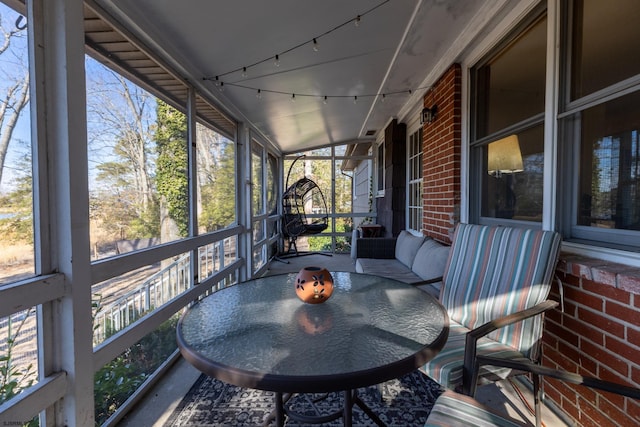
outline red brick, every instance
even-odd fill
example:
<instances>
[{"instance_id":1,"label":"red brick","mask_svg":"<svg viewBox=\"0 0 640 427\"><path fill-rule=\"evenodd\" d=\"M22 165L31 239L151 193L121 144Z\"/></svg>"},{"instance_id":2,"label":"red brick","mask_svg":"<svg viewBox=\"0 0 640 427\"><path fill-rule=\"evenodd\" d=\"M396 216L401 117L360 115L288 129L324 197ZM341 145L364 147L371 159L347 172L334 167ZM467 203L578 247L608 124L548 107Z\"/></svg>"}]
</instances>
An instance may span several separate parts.
<instances>
[{"instance_id":1,"label":"red brick","mask_svg":"<svg viewBox=\"0 0 640 427\"><path fill-rule=\"evenodd\" d=\"M605 339L605 347L610 351L626 359L631 363L635 363L640 360L640 350L637 348L631 346L627 343L623 341L607 336Z\"/></svg>"},{"instance_id":2,"label":"red brick","mask_svg":"<svg viewBox=\"0 0 640 427\"><path fill-rule=\"evenodd\" d=\"M587 309L582 308L578 308L578 318L589 325L594 325L605 332L612 334L621 338L624 338L624 325L612 319L593 312Z\"/></svg>"},{"instance_id":3,"label":"red brick","mask_svg":"<svg viewBox=\"0 0 640 427\"><path fill-rule=\"evenodd\" d=\"M585 340L581 340L581 345L580 349L584 355L588 355L587 359L589 358L600 363L599 367L598 376L601 377L606 373L607 369L613 370L626 377L628 374L629 367L626 361L621 359L614 354L609 352L603 348L595 345ZM606 363L606 367L602 365Z\"/></svg>"},{"instance_id":4,"label":"red brick","mask_svg":"<svg viewBox=\"0 0 640 427\"><path fill-rule=\"evenodd\" d=\"M617 278L617 287L622 290L628 291L637 295L640 294L640 271L636 270L632 270L634 271L629 271L619 274Z\"/></svg>"},{"instance_id":5,"label":"red brick","mask_svg":"<svg viewBox=\"0 0 640 427\"><path fill-rule=\"evenodd\" d=\"M611 301L607 301L605 308L605 313L615 317L623 321L640 327L640 310L634 309L627 306L616 303Z\"/></svg>"},{"instance_id":6,"label":"red brick","mask_svg":"<svg viewBox=\"0 0 640 427\"><path fill-rule=\"evenodd\" d=\"M567 286L565 289L565 298L569 300L574 301L579 304L589 307L598 311L603 311L604 305L604 300L603 296L586 293L584 291L577 289L573 287Z\"/></svg>"},{"instance_id":7,"label":"red brick","mask_svg":"<svg viewBox=\"0 0 640 427\"><path fill-rule=\"evenodd\" d=\"M610 286L595 282L591 281L583 281L582 286L585 290L604 296L605 298L614 300L624 304L631 304L631 297L630 293L624 290L614 288Z\"/></svg>"},{"instance_id":8,"label":"red brick","mask_svg":"<svg viewBox=\"0 0 640 427\"><path fill-rule=\"evenodd\" d=\"M621 384L626 385L632 385L628 379L628 373L620 372L614 372L611 365L610 360L607 360L607 364L606 366L603 364L599 365L599 371L597 377L603 380Z\"/></svg>"},{"instance_id":9,"label":"red brick","mask_svg":"<svg viewBox=\"0 0 640 427\"><path fill-rule=\"evenodd\" d=\"M600 266L594 266L591 271L594 282L599 282L605 284L609 286L616 287L617 280L617 274L618 272L626 270L627 267L616 264L608 264Z\"/></svg>"},{"instance_id":10,"label":"red brick","mask_svg":"<svg viewBox=\"0 0 640 427\"><path fill-rule=\"evenodd\" d=\"M580 397L579 397L578 401L578 405L580 409L580 413L581 417L580 421L580 425L587 426L591 425L601 427L620 427L620 424L610 419L597 409L594 403L588 401Z\"/></svg>"},{"instance_id":11,"label":"red brick","mask_svg":"<svg viewBox=\"0 0 640 427\"><path fill-rule=\"evenodd\" d=\"M640 402L633 400L629 399L627 403L627 413L632 420L637 424L634 425L640 425Z\"/></svg>"},{"instance_id":12,"label":"red brick","mask_svg":"<svg viewBox=\"0 0 640 427\"><path fill-rule=\"evenodd\" d=\"M585 338L600 346L604 346L604 332L598 327L594 327L592 323L577 320L574 318L566 315L563 319L563 325L569 334L574 334L578 339Z\"/></svg>"}]
</instances>

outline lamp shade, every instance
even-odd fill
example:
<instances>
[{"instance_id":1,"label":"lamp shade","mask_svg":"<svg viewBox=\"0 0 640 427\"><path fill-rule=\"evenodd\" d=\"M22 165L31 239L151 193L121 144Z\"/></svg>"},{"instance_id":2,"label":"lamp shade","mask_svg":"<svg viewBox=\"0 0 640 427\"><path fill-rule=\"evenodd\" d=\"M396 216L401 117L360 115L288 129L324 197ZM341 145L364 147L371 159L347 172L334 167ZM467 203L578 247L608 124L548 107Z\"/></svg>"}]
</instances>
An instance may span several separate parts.
<instances>
[{"instance_id":1,"label":"lamp shade","mask_svg":"<svg viewBox=\"0 0 640 427\"><path fill-rule=\"evenodd\" d=\"M504 138L491 143L488 146L488 173L492 175L498 175L502 173L508 173L523 172L523 162L517 135L513 134Z\"/></svg>"}]
</instances>

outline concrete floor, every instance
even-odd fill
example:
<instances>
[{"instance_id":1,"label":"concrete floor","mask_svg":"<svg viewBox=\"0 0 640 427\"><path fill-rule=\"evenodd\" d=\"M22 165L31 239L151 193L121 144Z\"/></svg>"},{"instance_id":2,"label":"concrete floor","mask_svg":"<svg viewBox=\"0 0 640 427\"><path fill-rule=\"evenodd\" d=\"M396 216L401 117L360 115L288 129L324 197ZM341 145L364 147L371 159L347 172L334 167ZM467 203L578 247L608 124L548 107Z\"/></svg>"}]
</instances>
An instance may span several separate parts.
<instances>
[{"instance_id":1,"label":"concrete floor","mask_svg":"<svg viewBox=\"0 0 640 427\"><path fill-rule=\"evenodd\" d=\"M169 372L133 410L117 426L122 427L145 427L149 426L162 427L182 399L201 373L181 358L176 363ZM515 419L534 425L534 418L532 414L533 403L532 394L529 387L521 379L502 381L493 385L482 386L478 391L476 398L486 405ZM311 255L302 257L289 258L287 263L272 261L265 275L279 274L299 271L303 266L322 266L332 271L354 271L353 263L349 255L336 255L329 257L321 255ZM542 416L543 426L550 427L562 427L570 425L557 415L552 408L544 407Z\"/></svg>"}]
</instances>

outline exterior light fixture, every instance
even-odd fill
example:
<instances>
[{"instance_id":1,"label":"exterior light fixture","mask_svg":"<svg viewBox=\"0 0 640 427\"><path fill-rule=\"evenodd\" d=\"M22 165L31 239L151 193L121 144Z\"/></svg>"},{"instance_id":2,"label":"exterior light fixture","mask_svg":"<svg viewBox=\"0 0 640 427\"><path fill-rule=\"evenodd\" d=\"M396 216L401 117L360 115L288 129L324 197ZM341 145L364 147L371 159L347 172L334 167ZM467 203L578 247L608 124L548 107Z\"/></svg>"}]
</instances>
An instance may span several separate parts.
<instances>
[{"instance_id":1,"label":"exterior light fixture","mask_svg":"<svg viewBox=\"0 0 640 427\"><path fill-rule=\"evenodd\" d=\"M437 112L438 110L437 105L432 106L434 107L428 108L424 107L421 113L421 124L429 124L436 120Z\"/></svg>"}]
</instances>

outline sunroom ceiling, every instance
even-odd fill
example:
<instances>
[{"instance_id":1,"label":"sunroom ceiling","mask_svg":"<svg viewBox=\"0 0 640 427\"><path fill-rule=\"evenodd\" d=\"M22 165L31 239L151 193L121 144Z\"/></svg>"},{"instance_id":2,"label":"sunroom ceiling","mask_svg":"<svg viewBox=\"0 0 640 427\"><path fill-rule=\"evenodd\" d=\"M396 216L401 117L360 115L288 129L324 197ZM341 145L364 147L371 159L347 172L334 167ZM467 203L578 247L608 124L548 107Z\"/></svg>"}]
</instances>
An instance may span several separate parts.
<instances>
[{"instance_id":1,"label":"sunroom ceiling","mask_svg":"<svg viewBox=\"0 0 640 427\"><path fill-rule=\"evenodd\" d=\"M393 118L398 117L419 101L429 86L456 58L455 54L479 32L488 15L499 10L504 1L470 0L272 0L268 1L244 0L92 0L114 20L177 71L179 78L194 85L228 117L249 123L283 154L335 144L369 140ZM317 51L313 49L313 38L317 40ZM274 65L276 54L279 58L279 66ZM360 14L359 26L354 24Z\"/></svg>"}]
</instances>

